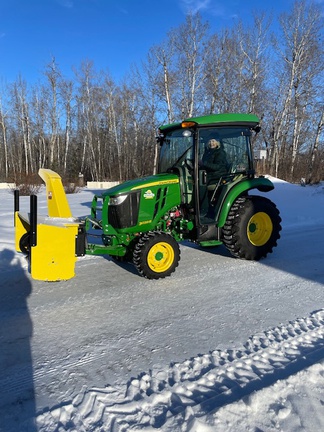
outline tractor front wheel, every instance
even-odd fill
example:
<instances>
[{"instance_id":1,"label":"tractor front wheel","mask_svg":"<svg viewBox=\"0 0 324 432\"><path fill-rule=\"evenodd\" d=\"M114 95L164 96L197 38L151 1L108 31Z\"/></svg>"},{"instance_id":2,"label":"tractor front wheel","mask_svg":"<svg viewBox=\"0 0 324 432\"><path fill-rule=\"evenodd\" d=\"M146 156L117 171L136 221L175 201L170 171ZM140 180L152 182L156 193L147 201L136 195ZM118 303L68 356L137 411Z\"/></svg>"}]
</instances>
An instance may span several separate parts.
<instances>
[{"instance_id":1,"label":"tractor front wheel","mask_svg":"<svg viewBox=\"0 0 324 432\"><path fill-rule=\"evenodd\" d=\"M281 219L277 208L274 203L265 197L257 196L248 196L238 198L234 203L230 211L226 222L223 229L223 240L225 245L232 254L237 257L249 260L258 260L263 257L272 252L273 247L277 246L277 241L280 237L281 225L280 226Z\"/></svg>"},{"instance_id":2,"label":"tractor front wheel","mask_svg":"<svg viewBox=\"0 0 324 432\"><path fill-rule=\"evenodd\" d=\"M178 265L180 258L180 249L178 243L171 235L161 232L150 232L143 235L137 243L134 249L133 258L133 262L139 273L141 275L149 279L157 279L166 277L173 273Z\"/></svg>"}]
</instances>

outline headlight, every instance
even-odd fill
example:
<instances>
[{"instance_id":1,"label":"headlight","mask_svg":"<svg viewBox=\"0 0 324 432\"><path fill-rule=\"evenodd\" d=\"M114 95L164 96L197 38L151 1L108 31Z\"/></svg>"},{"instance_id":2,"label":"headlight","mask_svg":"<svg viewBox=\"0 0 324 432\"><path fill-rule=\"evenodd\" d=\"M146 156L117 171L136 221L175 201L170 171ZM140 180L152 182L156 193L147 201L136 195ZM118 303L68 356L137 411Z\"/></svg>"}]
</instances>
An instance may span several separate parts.
<instances>
[{"instance_id":1,"label":"headlight","mask_svg":"<svg viewBox=\"0 0 324 432\"><path fill-rule=\"evenodd\" d=\"M109 204L110 205L119 205L123 203L126 199L128 195L121 195L114 197L110 197Z\"/></svg>"}]
</instances>

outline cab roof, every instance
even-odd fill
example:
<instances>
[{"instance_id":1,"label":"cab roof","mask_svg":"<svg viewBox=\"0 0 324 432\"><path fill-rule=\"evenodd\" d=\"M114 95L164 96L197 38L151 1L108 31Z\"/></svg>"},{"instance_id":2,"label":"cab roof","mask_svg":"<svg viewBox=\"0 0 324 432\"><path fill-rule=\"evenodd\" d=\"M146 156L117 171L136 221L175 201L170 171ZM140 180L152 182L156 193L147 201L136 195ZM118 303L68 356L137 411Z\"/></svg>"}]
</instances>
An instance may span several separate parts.
<instances>
[{"instance_id":1,"label":"cab roof","mask_svg":"<svg viewBox=\"0 0 324 432\"><path fill-rule=\"evenodd\" d=\"M258 117L254 114L234 113L224 113L220 114L213 114L202 116L187 118L181 122L173 123L165 125L160 126L159 130L162 132L173 129L181 127L184 122L192 122L195 124L191 126L224 126L228 125L239 126L247 126L252 128L257 127L260 121Z\"/></svg>"}]
</instances>

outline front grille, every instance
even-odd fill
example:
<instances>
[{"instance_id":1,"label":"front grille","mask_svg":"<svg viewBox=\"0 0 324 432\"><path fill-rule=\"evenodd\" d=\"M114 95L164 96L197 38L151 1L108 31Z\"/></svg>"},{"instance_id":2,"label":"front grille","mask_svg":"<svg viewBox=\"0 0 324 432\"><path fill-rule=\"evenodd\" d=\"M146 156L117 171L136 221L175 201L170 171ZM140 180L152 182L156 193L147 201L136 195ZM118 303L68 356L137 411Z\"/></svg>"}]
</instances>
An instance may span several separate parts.
<instances>
[{"instance_id":1,"label":"front grille","mask_svg":"<svg viewBox=\"0 0 324 432\"><path fill-rule=\"evenodd\" d=\"M120 229L134 226L138 223L138 219L140 198L140 191L137 191L128 195L124 202L119 205L108 205L108 220L111 225L116 229Z\"/></svg>"}]
</instances>

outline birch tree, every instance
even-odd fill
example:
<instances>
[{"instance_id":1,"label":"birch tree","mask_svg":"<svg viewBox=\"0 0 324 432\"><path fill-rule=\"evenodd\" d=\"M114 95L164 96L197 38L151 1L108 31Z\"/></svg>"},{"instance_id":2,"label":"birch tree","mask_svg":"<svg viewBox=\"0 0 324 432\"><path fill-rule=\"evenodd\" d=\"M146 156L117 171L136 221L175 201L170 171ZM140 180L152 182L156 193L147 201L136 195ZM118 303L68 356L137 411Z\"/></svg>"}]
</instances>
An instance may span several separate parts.
<instances>
[{"instance_id":1,"label":"birch tree","mask_svg":"<svg viewBox=\"0 0 324 432\"><path fill-rule=\"evenodd\" d=\"M0 171L0 177L5 177L3 178L7 179L9 175L9 158L8 149L7 126L7 115L4 110L2 105L1 98L0 101L0 140L1 138L0 145L0 156L1 160Z\"/></svg>"},{"instance_id":2,"label":"birch tree","mask_svg":"<svg viewBox=\"0 0 324 432\"><path fill-rule=\"evenodd\" d=\"M308 174L306 179L307 183L311 183L314 181L318 181L322 179L320 175L324 172L323 167L320 173L316 174L315 168L316 160L318 156L320 143L320 139L323 133L324 129L324 107L322 104L319 120L317 126L315 130L314 142L311 146L310 155L310 159L308 169Z\"/></svg>"},{"instance_id":3,"label":"birch tree","mask_svg":"<svg viewBox=\"0 0 324 432\"><path fill-rule=\"evenodd\" d=\"M17 130L16 140L15 144L14 155L15 172L18 174L28 174L34 171L34 160L32 154L31 131L30 109L28 96L27 85L26 81L20 76L13 84L10 90L12 102L14 123L15 123Z\"/></svg>"},{"instance_id":4,"label":"birch tree","mask_svg":"<svg viewBox=\"0 0 324 432\"><path fill-rule=\"evenodd\" d=\"M281 160L289 160L290 166L288 175L289 180L293 180L297 154L305 139L304 131L306 130L311 108L314 101L316 82L323 69L323 65L320 41L321 28L323 21L319 7L312 3L308 4L305 0L295 2L292 12L282 14L280 20L282 35L277 49L284 64L283 68L280 72L280 78L278 90L278 104L280 108L274 117L272 165L277 158L276 168L278 165L278 147L281 142L280 155ZM278 168L274 174L278 175Z\"/></svg>"},{"instance_id":5,"label":"birch tree","mask_svg":"<svg viewBox=\"0 0 324 432\"><path fill-rule=\"evenodd\" d=\"M250 113L258 114L262 118L266 109L265 102L266 80L267 76L266 72L269 68L269 29L271 22L271 18L266 18L265 13L256 13L255 11L252 26L247 26L241 22L238 27L238 35L240 51L243 55L244 70L243 71L243 85L246 92L246 106L244 110Z\"/></svg>"},{"instance_id":6,"label":"birch tree","mask_svg":"<svg viewBox=\"0 0 324 432\"><path fill-rule=\"evenodd\" d=\"M59 97L59 89L61 74L54 57L52 60L46 67L44 74L47 80L47 84L44 88L44 93L46 96L46 110L47 114L46 116L49 135L48 146L49 144L48 161L50 167L54 167L54 163L56 165L62 160L62 156L60 153L60 119L62 116Z\"/></svg>"},{"instance_id":7,"label":"birch tree","mask_svg":"<svg viewBox=\"0 0 324 432\"><path fill-rule=\"evenodd\" d=\"M205 72L204 64L209 54L208 35L209 26L207 22L203 22L200 13L193 15L187 15L185 23L180 26L169 33L169 45L175 47L176 64L177 90L176 102L177 108L177 118L183 118L190 117L199 112L203 106L203 98L200 92L203 86L206 77Z\"/></svg>"},{"instance_id":8,"label":"birch tree","mask_svg":"<svg viewBox=\"0 0 324 432\"><path fill-rule=\"evenodd\" d=\"M139 130L137 138L139 142L137 155L138 161L135 167L135 174L140 175L145 175L152 172L155 174L157 170L157 166L159 150L159 145L156 139L158 128L162 123L171 123L175 121L173 114L173 99L170 92L165 100L166 94L172 86L172 82L169 83L165 89L165 70L160 68L158 61L155 56L156 46L152 51L150 51L146 61L142 63L141 68L133 67L130 82L136 98L136 110L138 119L137 122ZM151 162L148 165L147 161Z\"/></svg>"},{"instance_id":9,"label":"birch tree","mask_svg":"<svg viewBox=\"0 0 324 432\"><path fill-rule=\"evenodd\" d=\"M64 145L62 161L63 167L63 173L67 175L68 169L68 162L71 144L71 139L73 131L72 124L73 126L74 106L73 108L74 98L74 85L72 80L62 80L59 85L64 111L65 126L64 131Z\"/></svg>"},{"instance_id":10,"label":"birch tree","mask_svg":"<svg viewBox=\"0 0 324 432\"><path fill-rule=\"evenodd\" d=\"M175 122L175 114L174 109L176 85L176 73L174 69L174 46L171 44L163 42L162 44L152 47L149 52L143 67L147 83L156 96L164 102L165 106L163 109L167 114L166 122L171 123Z\"/></svg>"},{"instance_id":11,"label":"birch tree","mask_svg":"<svg viewBox=\"0 0 324 432\"><path fill-rule=\"evenodd\" d=\"M77 78L79 82L79 86L77 98L78 110L78 137L80 144L81 165L79 170L83 173L88 172L91 179L98 181L101 175L100 168L100 139L99 135L100 117L98 114L99 108L97 103L100 90L100 83L98 83L96 73L92 62L87 61L82 63L80 71L77 71Z\"/></svg>"},{"instance_id":12,"label":"birch tree","mask_svg":"<svg viewBox=\"0 0 324 432\"><path fill-rule=\"evenodd\" d=\"M36 169L42 167L49 167L48 146L48 139L46 131L47 127L47 106L46 99L44 96L43 85L33 89L31 102L31 106L33 118L33 136L34 156L36 167Z\"/></svg>"}]
</instances>

